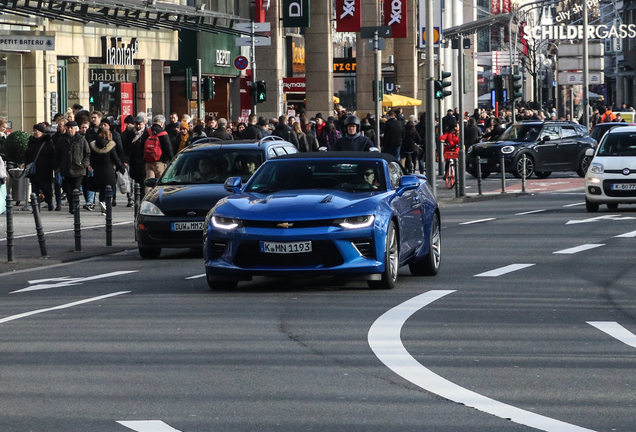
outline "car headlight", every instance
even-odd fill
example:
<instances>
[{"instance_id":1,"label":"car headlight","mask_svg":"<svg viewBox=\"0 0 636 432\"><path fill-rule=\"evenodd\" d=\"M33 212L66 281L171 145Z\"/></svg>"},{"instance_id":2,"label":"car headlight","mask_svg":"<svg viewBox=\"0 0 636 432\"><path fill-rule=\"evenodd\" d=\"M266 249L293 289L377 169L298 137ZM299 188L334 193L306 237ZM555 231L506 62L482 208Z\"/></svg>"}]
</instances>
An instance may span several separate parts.
<instances>
[{"instance_id":1,"label":"car headlight","mask_svg":"<svg viewBox=\"0 0 636 432\"><path fill-rule=\"evenodd\" d=\"M215 228L225 230L232 230L242 226L242 221L237 219L228 218L216 216L212 216L212 224Z\"/></svg>"},{"instance_id":2,"label":"car headlight","mask_svg":"<svg viewBox=\"0 0 636 432\"><path fill-rule=\"evenodd\" d=\"M589 170L590 173L600 174L604 173L604 167L602 164L593 162L590 167Z\"/></svg>"},{"instance_id":3,"label":"car headlight","mask_svg":"<svg viewBox=\"0 0 636 432\"><path fill-rule=\"evenodd\" d=\"M153 203L148 201L142 201L139 212L139 214L143 215L154 216L165 216L161 210Z\"/></svg>"},{"instance_id":4,"label":"car headlight","mask_svg":"<svg viewBox=\"0 0 636 432\"><path fill-rule=\"evenodd\" d=\"M594 177L590 177L589 179L588 177L588 182L594 184L599 184L601 183L601 179Z\"/></svg>"},{"instance_id":5,"label":"car headlight","mask_svg":"<svg viewBox=\"0 0 636 432\"><path fill-rule=\"evenodd\" d=\"M503 146L501 149L501 153L504 154L509 154L514 152L516 147L508 145L507 146Z\"/></svg>"},{"instance_id":6,"label":"car headlight","mask_svg":"<svg viewBox=\"0 0 636 432\"><path fill-rule=\"evenodd\" d=\"M364 215L366 216L361 216L345 218L335 219L333 224L345 229L353 229L366 228L372 226L374 222L374 215Z\"/></svg>"}]
</instances>

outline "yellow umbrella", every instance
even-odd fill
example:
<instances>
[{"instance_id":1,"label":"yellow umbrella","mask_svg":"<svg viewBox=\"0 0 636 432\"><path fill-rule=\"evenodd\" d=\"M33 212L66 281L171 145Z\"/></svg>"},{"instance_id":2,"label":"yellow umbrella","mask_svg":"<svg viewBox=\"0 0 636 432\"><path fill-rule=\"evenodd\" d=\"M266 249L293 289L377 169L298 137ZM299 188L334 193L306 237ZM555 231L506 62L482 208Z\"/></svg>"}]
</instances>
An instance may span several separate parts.
<instances>
[{"instance_id":1,"label":"yellow umbrella","mask_svg":"<svg viewBox=\"0 0 636 432\"><path fill-rule=\"evenodd\" d=\"M383 107L396 107L417 106L421 106L422 102L421 100L416 99L401 95L397 94L384 94L382 104Z\"/></svg>"},{"instance_id":2,"label":"yellow umbrella","mask_svg":"<svg viewBox=\"0 0 636 432\"><path fill-rule=\"evenodd\" d=\"M335 104L340 103L340 101L339 97L335 96L333 96L333 103Z\"/></svg>"}]
</instances>

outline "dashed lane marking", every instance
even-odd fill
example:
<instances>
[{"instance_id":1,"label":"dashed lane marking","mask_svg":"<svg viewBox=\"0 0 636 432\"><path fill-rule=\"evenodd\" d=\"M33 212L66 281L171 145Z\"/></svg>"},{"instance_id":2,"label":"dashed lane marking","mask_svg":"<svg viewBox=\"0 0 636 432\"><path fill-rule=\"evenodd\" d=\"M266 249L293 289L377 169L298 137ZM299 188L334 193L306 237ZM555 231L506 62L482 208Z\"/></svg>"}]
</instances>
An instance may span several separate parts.
<instances>
[{"instance_id":1,"label":"dashed lane marking","mask_svg":"<svg viewBox=\"0 0 636 432\"><path fill-rule=\"evenodd\" d=\"M534 210L525 212L517 213L515 214L518 215L525 215L537 213L544 212L548 209L540 209L538 210Z\"/></svg>"},{"instance_id":2,"label":"dashed lane marking","mask_svg":"<svg viewBox=\"0 0 636 432\"><path fill-rule=\"evenodd\" d=\"M564 207L571 207L585 205L585 202L578 202L580 203L575 203L562 206Z\"/></svg>"},{"instance_id":3,"label":"dashed lane marking","mask_svg":"<svg viewBox=\"0 0 636 432\"><path fill-rule=\"evenodd\" d=\"M202 274L191 276L184 279L188 280L202 278L206 276L205 272L204 274Z\"/></svg>"},{"instance_id":4,"label":"dashed lane marking","mask_svg":"<svg viewBox=\"0 0 636 432\"><path fill-rule=\"evenodd\" d=\"M633 231L626 233L615 236L615 237L620 238L632 238L636 237L636 231Z\"/></svg>"},{"instance_id":5,"label":"dashed lane marking","mask_svg":"<svg viewBox=\"0 0 636 432\"><path fill-rule=\"evenodd\" d=\"M587 323L593 326L603 332L613 337L627 345L631 347L636 348L636 336L631 332L616 322L600 322L588 321Z\"/></svg>"},{"instance_id":6,"label":"dashed lane marking","mask_svg":"<svg viewBox=\"0 0 636 432\"><path fill-rule=\"evenodd\" d=\"M526 268L536 265L534 264L513 264L496 269L475 275L475 277L496 277L512 272Z\"/></svg>"},{"instance_id":7,"label":"dashed lane marking","mask_svg":"<svg viewBox=\"0 0 636 432\"><path fill-rule=\"evenodd\" d=\"M425 390L456 403L465 405L486 413L523 425L550 432L593 432L592 430L547 417L512 406L487 397L462 387L436 374L415 360L405 348L401 339L401 329L408 319L427 305L455 291L451 290L434 290L422 294L409 300L386 312L375 321L368 332L368 342L375 355L390 369L401 377Z\"/></svg>"},{"instance_id":8,"label":"dashed lane marking","mask_svg":"<svg viewBox=\"0 0 636 432\"><path fill-rule=\"evenodd\" d=\"M173 428L162 421L158 420L146 420L142 421L118 421L116 422L128 428L138 432L182 432L178 430Z\"/></svg>"},{"instance_id":9,"label":"dashed lane marking","mask_svg":"<svg viewBox=\"0 0 636 432\"><path fill-rule=\"evenodd\" d=\"M466 225L471 224L484 222L494 220L496 220L496 218L488 218L484 219L476 220L465 222L460 223L460 225Z\"/></svg>"},{"instance_id":10,"label":"dashed lane marking","mask_svg":"<svg viewBox=\"0 0 636 432\"><path fill-rule=\"evenodd\" d=\"M553 254L573 254L584 251L592 249L599 247L605 246L605 244L585 244L578 246L553 252Z\"/></svg>"}]
</instances>

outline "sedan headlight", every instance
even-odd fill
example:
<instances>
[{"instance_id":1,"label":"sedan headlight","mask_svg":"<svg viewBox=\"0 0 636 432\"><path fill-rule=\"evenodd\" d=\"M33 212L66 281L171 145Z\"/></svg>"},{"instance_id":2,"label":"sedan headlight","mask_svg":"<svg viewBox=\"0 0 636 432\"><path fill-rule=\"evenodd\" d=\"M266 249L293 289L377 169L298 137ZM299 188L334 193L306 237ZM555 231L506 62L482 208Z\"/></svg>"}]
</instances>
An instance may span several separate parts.
<instances>
[{"instance_id":1,"label":"sedan headlight","mask_svg":"<svg viewBox=\"0 0 636 432\"><path fill-rule=\"evenodd\" d=\"M504 154L509 154L514 152L516 147L508 145L507 146L503 146L501 149L501 153Z\"/></svg>"},{"instance_id":2,"label":"sedan headlight","mask_svg":"<svg viewBox=\"0 0 636 432\"><path fill-rule=\"evenodd\" d=\"M238 219L226 218L227 217L212 216L212 224L215 228L225 230L232 230L242 226L242 221Z\"/></svg>"},{"instance_id":3,"label":"sedan headlight","mask_svg":"<svg viewBox=\"0 0 636 432\"><path fill-rule=\"evenodd\" d=\"M599 163L593 162L590 167L589 170L590 173L600 174L604 173L604 167L603 165Z\"/></svg>"},{"instance_id":4,"label":"sedan headlight","mask_svg":"<svg viewBox=\"0 0 636 432\"><path fill-rule=\"evenodd\" d=\"M345 218L335 219L333 224L345 229L355 229L366 228L372 226L374 222L374 215L364 215L366 216L361 216Z\"/></svg>"},{"instance_id":5,"label":"sedan headlight","mask_svg":"<svg viewBox=\"0 0 636 432\"><path fill-rule=\"evenodd\" d=\"M153 203L148 201L142 201L139 212L139 214L143 215L154 216L165 216L161 210Z\"/></svg>"}]
</instances>

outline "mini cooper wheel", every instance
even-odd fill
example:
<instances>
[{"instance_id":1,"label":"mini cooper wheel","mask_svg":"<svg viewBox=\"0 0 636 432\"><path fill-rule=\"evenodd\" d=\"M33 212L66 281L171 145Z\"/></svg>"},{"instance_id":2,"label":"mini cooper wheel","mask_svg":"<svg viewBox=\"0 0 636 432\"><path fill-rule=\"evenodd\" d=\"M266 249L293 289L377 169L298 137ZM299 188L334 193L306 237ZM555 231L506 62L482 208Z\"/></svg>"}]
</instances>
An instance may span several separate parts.
<instances>
[{"instance_id":1,"label":"mini cooper wheel","mask_svg":"<svg viewBox=\"0 0 636 432\"><path fill-rule=\"evenodd\" d=\"M535 176L540 179L544 179L549 177L552 173L553 172L547 171L537 171L536 173L535 171Z\"/></svg>"},{"instance_id":2,"label":"mini cooper wheel","mask_svg":"<svg viewBox=\"0 0 636 432\"><path fill-rule=\"evenodd\" d=\"M391 221L387 231L385 249L385 269L382 275L382 279L378 281L368 281L368 286L373 289L393 289L396 283L399 264L398 234L393 221Z\"/></svg>"},{"instance_id":3,"label":"mini cooper wheel","mask_svg":"<svg viewBox=\"0 0 636 432\"><path fill-rule=\"evenodd\" d=\"M156 259L160 257L161 252L161 248L145 247L139 247L138 250L141 257L141 258L146 259Z\"/></svg>"},{"instance_id":4,"label":"mini cooper wheel","mask_svg":"<svg viewBox=\"0 0 636 432\"><path fill-rule=\"evenodd\" d=\"M579 169L576 170L577 174L581 177L585 177L590 165L593 158L594 157L584 155L581 159L579 165Z\"/></svg>"},{"instance_id":5,"label":"mini cooper wheel","mask_svg":"<svg viewBox=\"0 0 636 432\"><path fill-rule=\"evenodd\" d=\"M523 154L518 156L514 162L512 169L512 174L517 178L522 178L523 174ZM534 159L530 156L526 154L526 164L525 171L526 171L525 175L526 179L530 178L534 172Z\"/></svg>"},{"instance_id":6,"label":"mini cooper wheel","mask_svg":"<svg viewBox=\"0 0 636 432\"><path fill-rule=\"evenodd\" d=\"M441 233L440 229L439 216L436 214L433 219L429 240L429 251L423 258L410 264L409 267L411 274L415 276L433 276L438 273L441 261Z\"/></svg>"}]
</instances>

